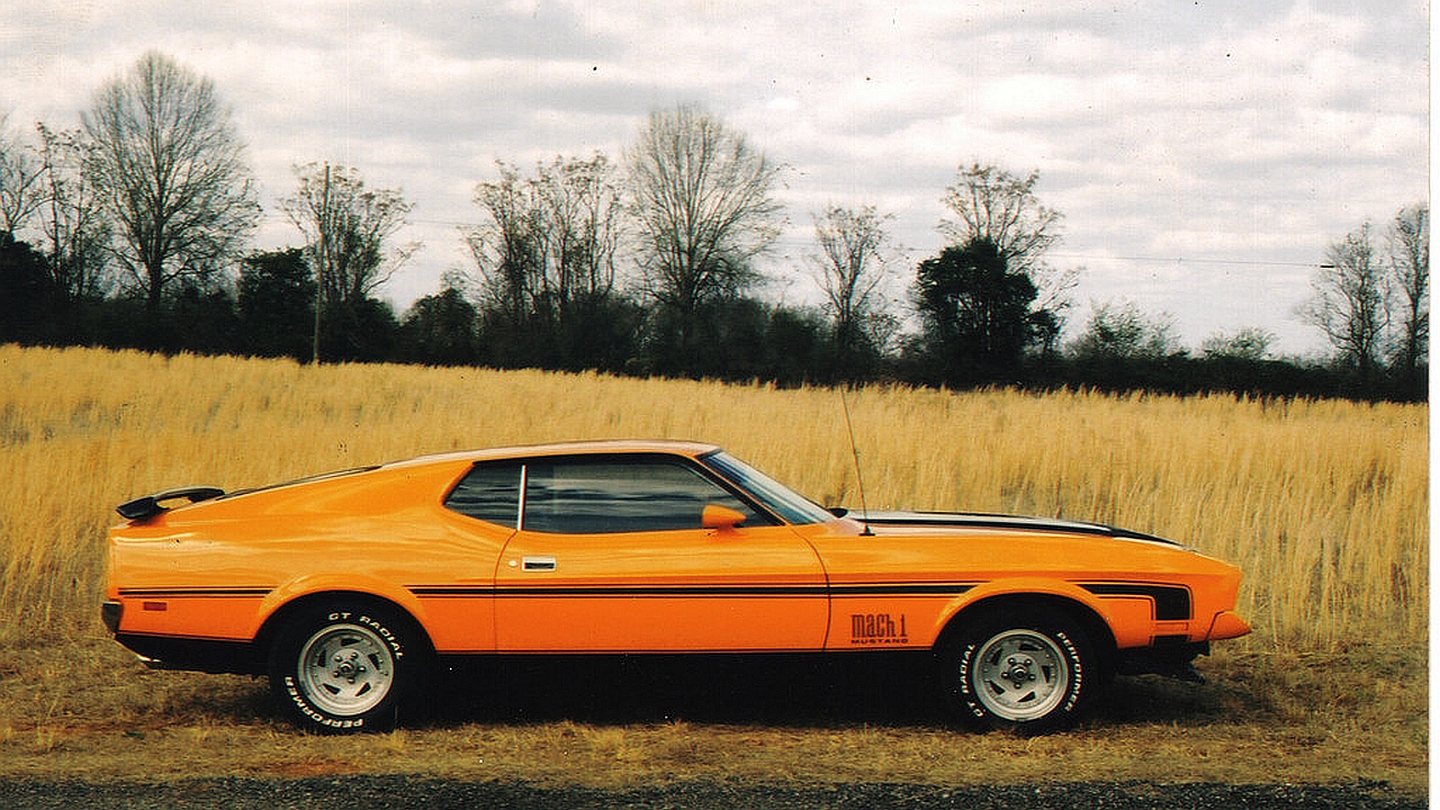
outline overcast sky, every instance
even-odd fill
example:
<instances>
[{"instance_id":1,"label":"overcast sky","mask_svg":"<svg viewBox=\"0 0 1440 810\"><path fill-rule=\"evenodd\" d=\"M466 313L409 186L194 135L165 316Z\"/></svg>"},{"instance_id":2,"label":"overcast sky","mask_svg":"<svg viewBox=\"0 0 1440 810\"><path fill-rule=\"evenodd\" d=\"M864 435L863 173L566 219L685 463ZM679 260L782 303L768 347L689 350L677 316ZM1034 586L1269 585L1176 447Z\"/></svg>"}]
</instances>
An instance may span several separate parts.
<instances>
[{"instance_id":1,"label":"overcast sky","mask_svg":"<svg viewBox=\"0 0 1440 810\"><path fill-rule=\"evenodd\" d=\"M188 0L29 0L0 4L0 109L11 125L74 128L97 88L127 72L147 50L158 50L214 81L247 145L266 211L258 247L298 245L301 237L279 210L278 200L294 191L293 165L324 160L355 167L371 186L400 189L416 206L404 238L425 246L382 292L399 308L440 288L441 274L469 262L456 227L480 219L471 197L476 183L496 178L495 159L530 167L559 155L586 157L598 150L618 160L651 111L691 102L719 116L785 169L780 190L791 225L763 266L778 279L766 295L797 304L817 298L801 264L813 247L812 214L829 204L872 205L893 216L890 232L907 250L895 269L899 299L916 263L939 252L943 196L962 163L994 164L1021 175L1038 169L1040 201L1064 214L1062 239L1049 258L1059 268L1083 268L1070 319L1072 332L1085 324L1093 302L1130 301L1151 315L1170 314L1182 343L1192 348L1214 333L1258 326L1277 334L1279 352L1320 352L1319 334L1294 315L1328 246L1370 219L1381 229L1402 206L1428 200L1428 4L1422 0L1112 0L837 2L753 0L479 0L425 3L382 0L199 3Z\"/></svg>"}]
</instances>

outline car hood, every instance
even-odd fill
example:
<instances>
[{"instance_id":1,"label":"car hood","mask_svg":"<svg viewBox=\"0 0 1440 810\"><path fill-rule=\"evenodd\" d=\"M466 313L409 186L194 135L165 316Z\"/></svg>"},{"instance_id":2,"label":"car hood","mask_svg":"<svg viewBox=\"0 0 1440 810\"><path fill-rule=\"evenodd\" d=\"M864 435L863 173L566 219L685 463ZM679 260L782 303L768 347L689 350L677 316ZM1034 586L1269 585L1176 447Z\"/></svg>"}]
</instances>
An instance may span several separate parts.
<instances>
[{"instance_id":1,"label":"car hood","mask_svg":"<svg viewBox=\"0 0 1440 810\"><path fill-rule=\"evenodd\" d=\"M979 529L1030 530L1040 532L1052 532L1146 541L1176 546L1180 544L1156 536L1096 523L1050 518L994 514L888 511L863 514L850 512L847 516L869 526L872 531L883 534L887 528Z\"/></svg>"}]
</instances>

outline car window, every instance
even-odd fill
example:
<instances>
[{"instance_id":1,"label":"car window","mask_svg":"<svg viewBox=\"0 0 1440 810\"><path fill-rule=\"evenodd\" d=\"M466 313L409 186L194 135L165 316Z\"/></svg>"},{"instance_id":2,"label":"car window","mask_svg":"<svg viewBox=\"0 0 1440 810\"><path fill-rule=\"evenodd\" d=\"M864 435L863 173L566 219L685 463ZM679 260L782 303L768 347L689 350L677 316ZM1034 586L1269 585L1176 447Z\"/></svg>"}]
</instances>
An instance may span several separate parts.
<instances>
[{"instance_id":1,"label":"car window","mask_svg":"<svg viewBox=\"0 0 1440 810\"><path fill-rule=\"evenodd\" d=\"M753 508L694 469L675 459L570 459L532 462L527 465L524 530L549 533L607 533L701 529L701 515L706 504L717 504L737 510L746 516L745 526L763 525L767 522Z\"/></svg>"},{"instance_id":2,"label":"car window","mask_svg":"<svg viewBox=\"0 0 1440 810\"><path fill-rule=\"evenodd\" d=\"M827 522L836 519L833 514L752 467L722 451L716 451L702 458L703 463L748 493L766 507L790 523L799 525Z\"/></svg>"},{"instance_id":3,"label":"car window","mask_svg":"<svg viewBox=\"0 0 1440 810\"><path fill-rule=\"evenodd\" d=\"M516 461L477 464L446 497L444 504L449 509L474 518L510 528L517 528L519 513L519 496L521 476L521 464Z\"/></svg>"}]
</instances>

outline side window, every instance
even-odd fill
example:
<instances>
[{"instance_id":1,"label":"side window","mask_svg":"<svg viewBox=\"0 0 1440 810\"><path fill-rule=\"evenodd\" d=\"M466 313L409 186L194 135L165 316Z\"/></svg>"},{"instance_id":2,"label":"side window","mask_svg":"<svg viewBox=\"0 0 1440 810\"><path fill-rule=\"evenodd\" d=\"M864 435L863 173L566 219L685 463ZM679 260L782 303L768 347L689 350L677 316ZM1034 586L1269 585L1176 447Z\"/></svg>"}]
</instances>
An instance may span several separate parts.
<instances>
[{"instance_id":1,"label":"side window","mask_svg":"<svg viewBox=\"0 0 1440 810\"><path fill-rule=\"evenodd\" d=\"M527 531L581 534L701 529L701 515L706 504L720 504L747 515L745 525L763 525L767 521L736 497L682 463L665 460L592 460L579 459L528 464L524 527Z\"/></svg>"},{"instance_id":2,"label":"side window","mask_svg":"<svg viewBox=\"0 0 1440 810\"><path fill-rule=\"evenodd\" d=\"M521 477L521 464L508 461L495 463L478 463L448 495L444 502L446 508L483 521L516 529L519 515L519 489Z\"/></svg>"}]
</instances>

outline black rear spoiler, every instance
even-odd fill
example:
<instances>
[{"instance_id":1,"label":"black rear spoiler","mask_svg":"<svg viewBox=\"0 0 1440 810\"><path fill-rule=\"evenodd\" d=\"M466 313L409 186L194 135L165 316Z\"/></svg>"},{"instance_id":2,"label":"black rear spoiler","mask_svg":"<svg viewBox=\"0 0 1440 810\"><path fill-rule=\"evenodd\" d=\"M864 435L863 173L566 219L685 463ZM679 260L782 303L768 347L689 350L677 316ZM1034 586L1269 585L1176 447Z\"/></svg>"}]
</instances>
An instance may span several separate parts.
<instances>
[{"instance_id":1,"label":"black rear spoiler","mask_svg":"<svg viewBox=\"0 0 1440 810\"><path fill-rule=\"evenodd\" d=\"M122 517L132 521L143 521L154 517L173 507L168 502L183 500L191 504L220 497L225 494L222 488L195 486L167 490L151 495L132 500L117 506L116 510Z\"/></svg>"}]
</instances>

